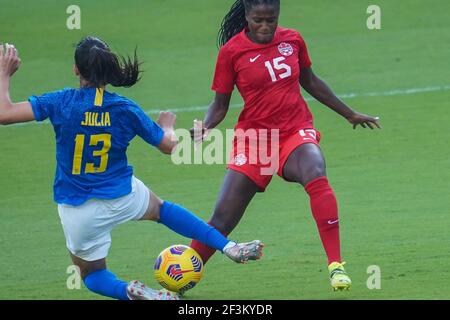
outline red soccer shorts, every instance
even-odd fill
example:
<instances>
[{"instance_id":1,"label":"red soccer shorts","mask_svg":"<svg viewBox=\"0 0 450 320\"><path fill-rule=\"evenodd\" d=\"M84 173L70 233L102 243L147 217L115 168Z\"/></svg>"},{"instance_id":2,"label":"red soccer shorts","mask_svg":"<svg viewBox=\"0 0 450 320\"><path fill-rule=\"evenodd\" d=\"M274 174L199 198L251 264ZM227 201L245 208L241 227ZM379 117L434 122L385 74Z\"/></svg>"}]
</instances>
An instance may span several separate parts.
<instances>
[{"instance_id":1,"label":"red soccer shorts","mask_svg":"<svg viewBox=\"0 0 450 320\"><path fill-rule=\"evenodd\" d=\"M260 188L260 192L263 192L270 182L275 173L282 177L283 168L290 154L298 147L306 143L312 143L318 145L321 137L320 132L312 128L300 129L293 134L279 139L278 134L267 134L267 130L253 131L247 130L245 134L236 132L233 142L233 148L227 168L244 174L254 182Z\"/></svg>"}]
</instances>

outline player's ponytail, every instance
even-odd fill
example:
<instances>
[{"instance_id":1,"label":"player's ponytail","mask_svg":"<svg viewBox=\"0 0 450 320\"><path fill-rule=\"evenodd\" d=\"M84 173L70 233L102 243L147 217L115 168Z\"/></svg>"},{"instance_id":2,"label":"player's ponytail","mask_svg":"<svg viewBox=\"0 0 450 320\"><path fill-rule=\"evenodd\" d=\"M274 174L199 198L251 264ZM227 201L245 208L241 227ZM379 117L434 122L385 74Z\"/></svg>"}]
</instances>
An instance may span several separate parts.
<instances>
[{"instance_id":1,"label":"player's ponytail","mask_svg":"<svg viewBox=\"0 0 450 320\"><path fill-rule=\"evenodd\" d=\"M86 37L80 41L75 52L75 62L82 77L91 85L97 87L101 87L110 84L116 87L131 87L139 81L140 70L139 69L140 64L135 50L133 59L114 54L109 48L107 44L98 38L92 37Z\"/></svg>"},{"instance_id":2,"label":"player's ponytail","mask_svg":"<svg viewBox=\"0 0 450 320\"><path fill-rule=\"evenodd\" d=\"M246 14L253 6L258 5L270 5L277 6L279 9L280 4L280 0L237 0L231 7L229 12L227 14L223 19L218 33L217 42L219 47L224 45L234 36L242 31L247 25Z\"/></svg>"},{"instance_id":3,"label":"player's ponytail","mask_svg":"<svg viewBox=\"0 0 450 320\"><path fill-rule=\"evenodd\" d=\"M219 48L224 45L235 35L242 31L247 25L245 14L245 9L244 0L237 0L232 6L227 14L223 19L219 31L217 40Z\"/></svg>"}]
</instances>

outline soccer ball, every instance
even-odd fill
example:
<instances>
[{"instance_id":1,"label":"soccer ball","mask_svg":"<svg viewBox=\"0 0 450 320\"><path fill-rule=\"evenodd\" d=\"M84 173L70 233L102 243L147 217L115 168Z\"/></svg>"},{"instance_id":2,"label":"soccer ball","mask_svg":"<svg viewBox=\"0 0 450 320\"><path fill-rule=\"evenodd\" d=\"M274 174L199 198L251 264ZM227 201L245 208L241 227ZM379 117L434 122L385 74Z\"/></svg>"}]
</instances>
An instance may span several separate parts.
<instances>
[{"instance_id":1,"label":"soccer ball","mask_svg":"<svg viewBox=\"0 0 450 320\"><path fill-rule=\"evenodd\" d=\"M154 266L154 274L156 279L162 286L168 290L182 294L191 289L200 281L203 273L203 262L201 258L195 250L185 245L174 245L163 250L156 259Z\"/></svg>"}]
</instances>

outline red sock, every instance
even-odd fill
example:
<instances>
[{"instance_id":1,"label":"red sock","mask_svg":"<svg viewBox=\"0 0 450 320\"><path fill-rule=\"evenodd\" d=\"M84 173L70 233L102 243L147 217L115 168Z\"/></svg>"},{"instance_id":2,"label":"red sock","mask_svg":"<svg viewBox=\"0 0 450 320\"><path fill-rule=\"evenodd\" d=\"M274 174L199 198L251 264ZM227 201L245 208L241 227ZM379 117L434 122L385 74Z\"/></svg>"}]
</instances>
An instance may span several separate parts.
<instances>
[{"instance_id":1,"label":"red sock","mask_svg":"<svg viewBox=\"0 0 450 320\"><path fill-rule=\"evenodd\" d=\"M326 177L319 177L309 182L305 187L306 192L309 194L312 213L317 225L321 240L328 258L328 263L335 262L333 261L341 262L339 230L338 213L338 208L336 198L334 192L330 186Z\"/></svg>"},{"instance_id":2,"label":"red sock","mask_svg":"<svg viewBox=\"0 0 450 320\"><path fill-rule=\"evenodd\" d=\"M209 260L211 256L215 253L216 249L210 247L196 240L192 240L190 247L194 249L201 257L204 264ZM225 236L229 235L227 233L221 232L224 236ZM208 224L214 227L211 223L212 222L208 222Z\"/></svg>"}]
</instances>

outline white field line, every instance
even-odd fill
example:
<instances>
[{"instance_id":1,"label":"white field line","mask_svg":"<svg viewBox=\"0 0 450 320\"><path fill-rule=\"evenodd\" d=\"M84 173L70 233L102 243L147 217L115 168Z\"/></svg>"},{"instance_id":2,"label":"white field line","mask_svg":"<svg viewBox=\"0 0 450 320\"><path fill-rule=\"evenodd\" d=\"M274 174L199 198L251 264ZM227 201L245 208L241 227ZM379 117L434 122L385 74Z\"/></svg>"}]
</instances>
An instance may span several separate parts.
<instances>
[{"instance_id":1,"label":"white field line","mask_svg":"<svg viewBox=\"0 0 450 320\"><path fill-rule=\"evenodd\" d=\"M348 99L362 97L380 97L387 96L408 95L420 93L432 92L441 91L445 91L450 90L450 85L444 85L442 86L435 86L419 88L399 89L392 90L380 92L356 93L349 93L337 95L340 99ZM176 113L182 112L201 111L206 111L210 105L204 106L197 106L181 108L164 109L152 109L145 111L148 114L158 114L162 111L170 111ZM236 104L230 105L230 108L239 108L243 107L243 103ZM305 98L306 102L314 101L314 98Z\"/></svg>"},{"instance_id":2,"label":"white field line","mask_svg":"<svg viewBox=\"0 0 450 320\"><path fill-rule=\"evenodd\" d=\"M446 91L450 90L450 85L442 85L440 86L432 86L419 88L399 89L378 92L356 93L347 93L338 95L339 98L344 99L349 99L363 97L376 97L391 96L410 95L420 93ZM188 112L197 111L206 111L210 105L205 105L203 106L195 106L178 108L158 109L153 109L145 110L145 113L149 115L159 114L162 111L170 111L176 113ZM21 123L13 125L14 126L35 125L40 123L32 121L33 122ZM230 105L230 108L242 108L243 104L239 103ZM51 123L48 120L41 122L41 124L47 124ZM305 101L314 101L314 98L306 98ZM4 128L8 126L0 126L0 128Z\"/></svg>"}]
</instances>

